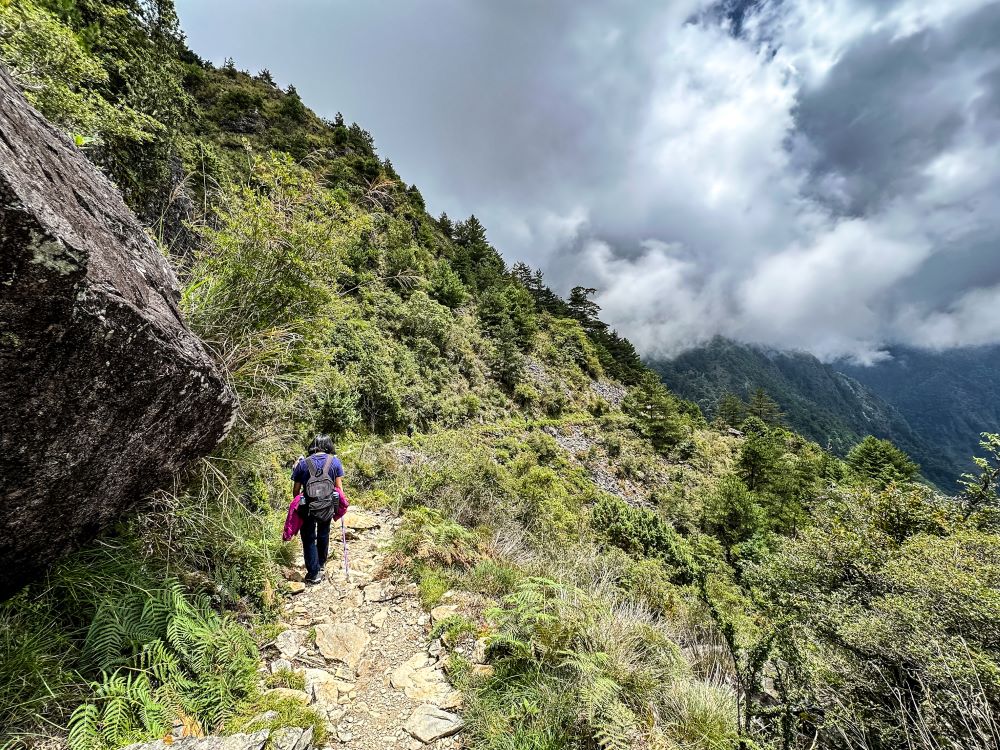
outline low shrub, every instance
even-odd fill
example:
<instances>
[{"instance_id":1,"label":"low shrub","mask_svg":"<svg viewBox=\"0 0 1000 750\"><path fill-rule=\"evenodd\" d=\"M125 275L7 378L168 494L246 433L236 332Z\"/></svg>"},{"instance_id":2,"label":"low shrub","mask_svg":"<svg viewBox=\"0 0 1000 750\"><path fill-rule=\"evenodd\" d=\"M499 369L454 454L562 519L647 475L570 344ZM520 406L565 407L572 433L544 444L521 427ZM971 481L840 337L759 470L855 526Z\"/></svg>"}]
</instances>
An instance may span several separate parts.
<instances>
[{"instance_id":1,"label":"low shrub","mask_svg":"<svg viewBox=\"0 0 1000 750\"><path fill-rule=\"evenodd\" d=\"M611 496L603 496L593 508L591 524L601 539L633 555L658 558L672 568L671 578L674 582L684 584L693 582L697 575L697 565L684 539L665 521L654 512L643 508L632 507L619 498Z\"/></svg>"},{"instance_id":2,"label":"low shrub","mask_svg":"<svg viewBox=\"0 0 1000 750\"><path fill-rule=\"evenodd\" d=\"M652 745L658 737L705 738L685 747L714 749L712 742L725 735L710 721L730 706L731 696L723 695L714 712L678 709L676 695L686 695L684 684L692 680L680 651L645 608L619 603L547 579L529 578L486 615L496 628L486 641L494 675L472 683L465 715L474 744L485 749L598 747L612 749ZM735 735L735 711L730 712L729 736Z\"/></svg>"}]
</instances>

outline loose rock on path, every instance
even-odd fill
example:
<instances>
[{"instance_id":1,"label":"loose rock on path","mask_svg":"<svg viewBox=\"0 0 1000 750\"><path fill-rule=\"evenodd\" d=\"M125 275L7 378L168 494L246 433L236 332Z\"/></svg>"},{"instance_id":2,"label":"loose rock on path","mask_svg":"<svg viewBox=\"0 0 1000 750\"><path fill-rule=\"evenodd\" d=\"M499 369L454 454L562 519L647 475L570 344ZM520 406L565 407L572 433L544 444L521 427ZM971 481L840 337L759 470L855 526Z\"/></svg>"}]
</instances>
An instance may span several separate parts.
<instances>
[{"instance_id":1,"label":"loose rock on path","mask_svg":"<svg viewBox=\"0 0 1000 750\"><path fill-rule=\"evenodd\" d=\"M430 619L422 612L414 585L399 586L372 579L384 557L383 549L400 521L388 513L349 511L347 522L355 540L349 542L350 580L345 578L339 529L331 528L331 548L324 581L288 598L282 619L288 628L276 638L270 659L271 672L291 668L304 675L309 703L326 718L329 732L325 744L331 748L346 747L362 750L419 750L426 747L441 750L465 747L462 742L461 695L448 683L441 660L446 657L438 643L430 643ZM292 581L302 573L301 556L297 567L284 572Z\"/></svg>"}]
</instances>

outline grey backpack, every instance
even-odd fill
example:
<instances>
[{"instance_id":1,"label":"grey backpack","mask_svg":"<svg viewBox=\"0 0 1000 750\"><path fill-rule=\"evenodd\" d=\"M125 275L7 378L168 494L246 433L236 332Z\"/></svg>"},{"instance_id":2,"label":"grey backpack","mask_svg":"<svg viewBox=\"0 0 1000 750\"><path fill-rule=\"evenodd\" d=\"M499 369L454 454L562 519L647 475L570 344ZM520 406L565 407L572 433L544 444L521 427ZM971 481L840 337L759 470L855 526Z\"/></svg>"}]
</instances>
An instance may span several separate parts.
<instances>
[{"instance_id":1,"label":"grey backpack","mask_svg":"<svg viewBox=\"0 0 1000 750\"><path fill-rule=\"evenodd\" d=\"M335 488L335 482L330 473L334 458L332 454L327 457L322 467L316 465L311 456L305 459L309 476L304 489L308 515L313 518L322 521L331 520L338 506L339 498Z\"/></svg>"}]
</instances>

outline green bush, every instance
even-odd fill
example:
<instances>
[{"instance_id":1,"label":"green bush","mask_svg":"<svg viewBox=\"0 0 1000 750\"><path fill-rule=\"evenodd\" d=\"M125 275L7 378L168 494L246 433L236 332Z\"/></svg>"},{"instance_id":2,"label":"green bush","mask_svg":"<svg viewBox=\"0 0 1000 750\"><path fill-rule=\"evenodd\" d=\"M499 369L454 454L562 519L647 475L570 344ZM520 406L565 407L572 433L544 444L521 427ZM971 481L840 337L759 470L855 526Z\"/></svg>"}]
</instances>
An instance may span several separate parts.
<instances>
[{"instance_id":1,"label":"green bush","mask_svg":"<svg viewBox=\"0 0 1000 750\"><path fill-rule=\"evenodd\" d=\"M652 511L630 506L617 497L603 496L594 507L591 523L599 538L633 555L645 557L658 558L671 567L671 579L678 583L690 583L697 577L697 566L683 538L665 521Z\"/></svg>"},{"instance_id":2,"label":"green bush","mask_svg":"<svg viewBox=\"0 0 1000 750\"><path fill-rule=\"evenodd\" d=\"M1000 613L1000 538L965 527L958 508L920 486L890 486L883 490L865 489L834 493L813 510L814 524L793 538L784 540L776 553L747 571L764 616L771 619L794 614L795 638L785 645L784 658L798 664L794 688L819 704L829 727L846 729L861 722L880 747L899 746L915 735L931 738L925 746L981 747L1000 711L1000 652L989 634Z\"/></svg>"},{"instance_id":3,"label":"green bush","mask_svg":"<svg viewBox=\"0 0 1000 750\"><path fill-rule=\"evenodd\" d=\"M622 569L619 584L630 598L642 603L655 613L670 615L676 612L680 604L681 594L676 584L671 581L671 572L659 559L646 559L635 561L626 558L620 562Z\"/></svg>"},{"instance_id":4,"label":"green bush","mask_svg":"<svg viewBox=\"0 0 1000 750\"><path fill-rule=\"evenodd\" d=\"M452 269L449 263L442 258L435 265L430 277L430 293L432 297L442 304L450 308L455 308L461 305L468 296L467 291L461 279Z\"/></svg>"},{"instance_id":5,"label":"green bush","mask_svg":"<svg viewBox=\"0 0 1000 750\"><path fill-rule=\"evenodd\" d=\"M757 499L747 488L745 484L736 476L727 476L722 479L706 501L704 530L718 538L727 549L744 542L766 529L767 523L765 513Z\"/></svg>"},{"instance_id":6,"label":"green bush","mask_svg":"<svg viewBox=\"0 0 1000 750\"><path fill-rule=\"evenodd\" d=\"M482 556L480 536L444 516L440 512L422 507L408 509L404 512L403 521L395 535L387 557L387 565L406 568L418 565L452 568L469 568Z\"/></svg>"}]
</instances>

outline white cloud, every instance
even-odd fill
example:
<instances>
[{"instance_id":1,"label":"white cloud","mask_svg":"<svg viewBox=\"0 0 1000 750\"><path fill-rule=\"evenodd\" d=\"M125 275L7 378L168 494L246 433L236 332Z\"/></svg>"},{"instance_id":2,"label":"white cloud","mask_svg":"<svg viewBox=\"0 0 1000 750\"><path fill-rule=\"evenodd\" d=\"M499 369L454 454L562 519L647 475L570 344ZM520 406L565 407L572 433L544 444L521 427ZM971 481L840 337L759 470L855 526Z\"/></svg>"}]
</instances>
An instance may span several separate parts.
<instances>
[{"instance_id":1,"label":"white cloud","mask_svg":"<svg viewBox=\"0 0 1000 750\"><path fill-rule=\"evenodd\" d=\"M291 0L285 3L179 0L181 16L195 49L218 61L232 53L240 66L268 67L326 116L340 110L366 127L406 180L417 183L431 208L458 218L475 212L509 261L528 260L563 292L576 283L599 287L606 318L646 353L677 351L718 333L779 347L803 348L824 357L846 355L867 361L893 341L938 347L1000 341L998 317L980 306L996 302L1000 258L1000 6L987 0L763 0L727 19L707 0L655 4L629 0L519 0L499 4L427 0L418 8L403 0L358 5Z\"/></svg>"},{"instance_id":2,"label":"white cloud","mask_svg":"<svg viewBox=\"0 0 1000 750\"><path fill-rule=\"evenodd\" d=\"M908 308L902 311L897 322L902 341L916 346L938 350L959 346L978 346L1000 342L1000 284L992 287L974 289L966 293L945 310L922 312L913 308Z\"/></svg>"}]
</instances>

